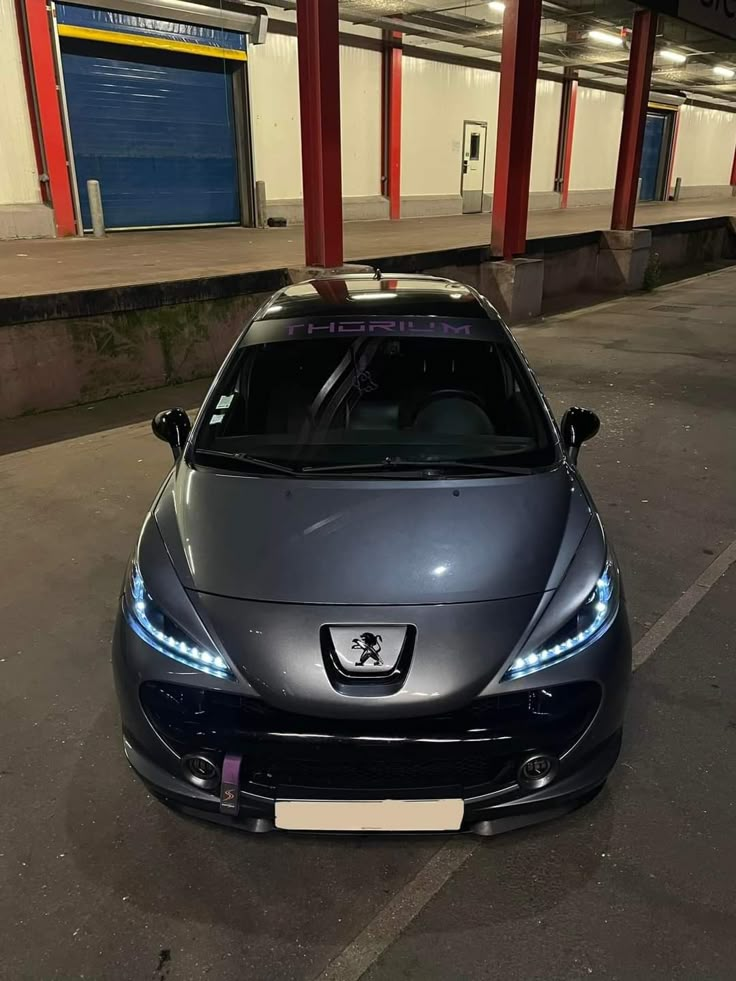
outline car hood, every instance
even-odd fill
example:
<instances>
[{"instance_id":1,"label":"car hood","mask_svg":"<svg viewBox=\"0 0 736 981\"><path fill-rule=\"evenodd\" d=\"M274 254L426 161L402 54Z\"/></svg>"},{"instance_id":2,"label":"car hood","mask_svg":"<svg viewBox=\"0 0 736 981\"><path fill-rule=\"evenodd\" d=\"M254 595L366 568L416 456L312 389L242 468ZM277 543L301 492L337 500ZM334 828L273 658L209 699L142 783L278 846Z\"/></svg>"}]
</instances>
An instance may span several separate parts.
<instances>
[{"instance_id":1,"label":"car hood","mask_svg":"<svg viewBox=\"0 0 736 981\"><path fill-rule=\"evenodd\" d=\"M181 461L163 489L153 512L175 567L184 585L201 593L268 602L341 605L412 605L485 601L535 594L558 585L591 518L591 504L575 476L566 466L534 475L435 481L262 478L194 468Z\"/></svg>"}]
</instances>

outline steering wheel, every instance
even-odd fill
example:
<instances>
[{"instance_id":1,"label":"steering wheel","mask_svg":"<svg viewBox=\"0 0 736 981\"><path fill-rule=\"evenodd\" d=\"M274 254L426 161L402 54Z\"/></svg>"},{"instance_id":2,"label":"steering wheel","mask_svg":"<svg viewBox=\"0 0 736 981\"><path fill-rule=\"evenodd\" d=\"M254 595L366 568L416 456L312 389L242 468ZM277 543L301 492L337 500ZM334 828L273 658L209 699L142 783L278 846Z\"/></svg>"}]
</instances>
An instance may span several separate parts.
<instances>
[{"instance_id":1,"label":"steering wheel","mask_svg":"<svg viewBox=\"0 0 736 981\"><path fill-rule=\"evenodd\" d=\"M449 389L438 389L426 396L415 405L411 413L411 417L409 425L413 424L420 412L428 406L436 401L453 398L454 399L459 399L473 403L485 413L486 411L482 399L476 394L463 389Z\"/></svg>"}]
</instances>

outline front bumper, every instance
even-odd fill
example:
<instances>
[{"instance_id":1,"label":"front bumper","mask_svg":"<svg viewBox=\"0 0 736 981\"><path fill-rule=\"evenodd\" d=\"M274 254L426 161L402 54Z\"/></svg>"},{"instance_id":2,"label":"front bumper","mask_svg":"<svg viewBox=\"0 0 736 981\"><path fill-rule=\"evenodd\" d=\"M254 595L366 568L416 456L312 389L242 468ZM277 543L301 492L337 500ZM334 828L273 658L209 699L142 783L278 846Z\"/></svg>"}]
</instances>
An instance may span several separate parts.
<instances>
[{"instance_id":1,"label":"front bumper","mask_svg":"<svg viewBox=\"0 0 736 981\"><path fill-rule=\"evenodd\" d=\"M147 647L119 616L113 646L113 664L122 717L125 751L129 762L154 793L184 810L247 830L264 831L274 828L274 807L277 799L424 799L461 796L465 803L463 830L494 834L562 814L592 796L603 783L618 757L630 673L631 645L624 605L609 630L584 653L513 684L496 686L498 693L478 699L463 709L441 715L371 721L324 719L283 712L195 671L185 671ZM237 817L221 812L219 788L201 789L186 779L180 759L187 753L204 751L219 763L226 753L242 757ZM519 763L534 751L557 756L561 762L555 779L541 790L524 790L517 778Z\"/></svg>"}]
</instances>

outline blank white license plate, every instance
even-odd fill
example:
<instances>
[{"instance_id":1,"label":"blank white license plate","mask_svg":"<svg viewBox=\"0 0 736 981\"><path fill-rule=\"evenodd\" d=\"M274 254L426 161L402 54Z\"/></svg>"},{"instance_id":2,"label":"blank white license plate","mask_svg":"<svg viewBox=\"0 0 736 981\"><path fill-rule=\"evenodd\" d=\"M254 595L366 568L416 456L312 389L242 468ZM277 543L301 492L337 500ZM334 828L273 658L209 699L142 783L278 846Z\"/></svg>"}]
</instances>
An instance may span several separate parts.
<instances>
[{"instance_id":1,"label":"blank white license plate","mask_svg":"<svg viewBox=\"0 0 736 981\"><path fill-rule=\"evenodd\" d=\"M422 831L451 831L460 829L464 814L464 803L462 799L439 799L435 800L387 800L319 801L277 800L275 804L275 825L281 829L310 831L390 831L399 832Z\"/></svg>"}]
</instances>

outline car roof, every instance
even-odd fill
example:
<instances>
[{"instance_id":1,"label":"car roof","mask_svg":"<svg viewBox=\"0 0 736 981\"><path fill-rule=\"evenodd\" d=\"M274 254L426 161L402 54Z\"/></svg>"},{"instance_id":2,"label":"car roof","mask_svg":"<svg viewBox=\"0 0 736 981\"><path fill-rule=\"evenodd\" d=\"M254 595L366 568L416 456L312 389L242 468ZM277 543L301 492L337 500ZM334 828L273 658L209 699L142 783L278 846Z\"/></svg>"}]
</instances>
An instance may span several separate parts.
<instances>
[{"instance_id":1,"label":"car roof","mask_svg":"<svg viewBox=\"0 0 736 981\"><path fill-rule=\"evenodd\" d=\"M454 280L429 276L385 273L363 273L334 277L313 279L286 287L278 292L258 318L262 320L285 319L320 316L340 316L351 315L388 316L399 315L457 317L489 320L489 310L481 303L477 294L467 286Z\"/></svg>"}]
</instances>

